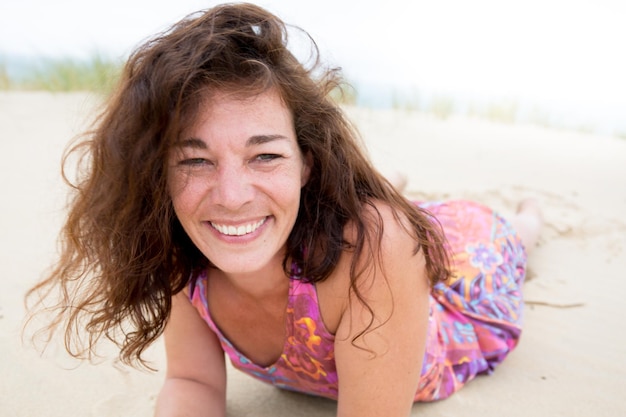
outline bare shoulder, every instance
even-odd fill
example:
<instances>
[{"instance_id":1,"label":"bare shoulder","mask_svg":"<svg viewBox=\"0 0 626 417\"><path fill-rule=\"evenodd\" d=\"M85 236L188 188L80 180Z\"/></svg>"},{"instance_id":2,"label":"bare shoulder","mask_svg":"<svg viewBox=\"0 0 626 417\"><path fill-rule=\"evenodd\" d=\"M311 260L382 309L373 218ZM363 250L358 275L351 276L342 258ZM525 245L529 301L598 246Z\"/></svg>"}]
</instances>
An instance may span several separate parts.
<instances>
[{"instance_id":1,"label":"bare shoulder","mask_svg":"<svg viewBox=\"0 0 626 417\"><path fill-rule=\"evenodd\" d=\"M359 262L367 261L369 255L380 253L379 261L385 263L403 260L408 261L414 258L418 261L420 257L416 255L418 244L413 228L405 213L392 207L387 202L375 201L364 206L361 217L364 223L365 230L370 239L368 243L369 247L361 255ZM351 222L346 228L345 235L348 242L356 242L357 232L357 226Z\"/></svg>"},{"instance_id":2,"label":"bare shoulder","mask_svg":"<svg viewBox=\"0 0 626 417\"><path fill-rule=\"evenodd\" d=\"M364 245L362 251L358 254L353 250L344 251L335 269L326 281L317 284L320 308L324 321L331 332L338 330L340 321L349 308L361 305L361 301L353 299L355 294L351 287L351 271L353 267L358 275L356 283L361 298L369 301L369 307L379 304L379 312L383 316L388 315L393 307L393 300L399 300L406 294L415 294L415 291L427 292L428 288L423 251L416 251L418 243L410 223L403 212L394 210L386 203L376 202L365 207L361 217L363 221L366 233L369 238ZM352 222L345 227L345 240L354 246L357 240L357 226Z\"/></svg>"},{"instance_id":3,"label":"bare shoulder","mask_svg":"<svg viewBox=\"0 0 626 417\"><path fill-rule=\"evenodd\" d=\"M358 253L349 249L344 252L333 276L339 280L349 275L350 267L354 264L364 277L362 278L380 276L391 278L397 275L396 271L409 269L422 273L425 267L425 261L422 251L418 251L418 242L415 231L405 213L400 210L396 210L387 203L378 201L365 205L360 217L363 223L365 235L365 241L362 251ZM346 225L344 235L347 242L354 248L358 239L358 226L352 222ZM401 279L405 275L401 274L397 279Z\"/></svg>"},{"instance_id":4,"label":"bare shoulder","mask_svg":"<svg viewBox=\"0 0 626 417\"><path fill-rule=\"evenodd\" d=\"M425 274L425 261L422 251L418 251L418 241L416 237L416 232L404 212L394 209L386 203L376 202L366 207L364 215L366 227L371 234L371 253L367 250L363 252L357 262L362 263L368 261L368 255L372 260L371 265L365 267L365 275L383 276L386 281L385 285L403 285L404 280L408 283L414 282L418 277ZM392 279L396 284L388 281ZM380 230L380 234L375 233Z\"/></svg>"}]
</instances>

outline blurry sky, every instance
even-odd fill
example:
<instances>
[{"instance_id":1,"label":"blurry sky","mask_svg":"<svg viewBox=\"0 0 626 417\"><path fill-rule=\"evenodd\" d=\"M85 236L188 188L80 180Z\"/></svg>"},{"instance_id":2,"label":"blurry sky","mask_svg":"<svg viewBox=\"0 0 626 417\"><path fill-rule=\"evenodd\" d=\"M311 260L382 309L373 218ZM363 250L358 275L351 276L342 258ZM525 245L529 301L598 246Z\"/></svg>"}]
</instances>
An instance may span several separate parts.
<instances>
[{"instance_id":1,"label":"blurry sky","mask_svg":"<svg viewBox=\"0 0 626 417\"><path fill-rule=\"evenodd\" d=\"M343 67L348 78L357 82L414 86L426 90L508 98L581 107L590 113L603 113L619 124L620 115L624 114L622 127L626 127L626 0L382 0L370 1L314 0L269 0L255 2L273 11L286 21L306 29L318 43L327 61ZM116 57L126 55L144 39L193 11L215 5L217 1L185 0L0 0L0 56L10 54L49 56L90 56L96 51Z\"/></svg>"}]
</instances>

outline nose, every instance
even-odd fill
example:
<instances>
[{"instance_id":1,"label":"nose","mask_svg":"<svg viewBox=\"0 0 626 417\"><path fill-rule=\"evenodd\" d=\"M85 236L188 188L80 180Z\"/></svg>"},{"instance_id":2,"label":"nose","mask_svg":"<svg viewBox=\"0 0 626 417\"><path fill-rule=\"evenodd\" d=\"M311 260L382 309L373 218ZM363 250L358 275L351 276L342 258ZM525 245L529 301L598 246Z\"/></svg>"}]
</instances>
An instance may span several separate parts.
<instances>
[{"instance_id":1,"label":"nose","mask_svg":"<svg viewBox=\"0 0 626 417\"><path fill-rule=\"evenodd\" d=\"M252 184L250 175L245 168L234 164L222 164L217 170L216 181L213 188L214 203L232 211L238 210L252 200L254 193L254 189Z\"/></svg>"}]
</instances>

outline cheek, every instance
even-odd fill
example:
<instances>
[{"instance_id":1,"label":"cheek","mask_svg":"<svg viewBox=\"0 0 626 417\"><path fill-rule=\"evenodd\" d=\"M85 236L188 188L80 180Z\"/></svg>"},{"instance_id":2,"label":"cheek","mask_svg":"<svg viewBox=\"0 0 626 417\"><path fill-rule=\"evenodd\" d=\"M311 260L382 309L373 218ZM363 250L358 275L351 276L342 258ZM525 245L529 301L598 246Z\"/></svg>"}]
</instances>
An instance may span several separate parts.
<instances>
[{"instance_id":1,"label":"cheek","mask_svg":"<svg viewBox=\"0 0 626 417\"><path fill-rule=\"evenodd\" d=\"M194 182L190 179L188 175L175 175L168 182L168 191L176 214L180 221L184 222L184 217L190 215L198 204L201 198L201 194L198 190L194 189Z\"/></svg>"},{"instance_id":2,"label":"cheek","mask_svg":"<svg viewBox=\"0 0 626 417\"><path fill-rule=\"evenodd\" d=\"M301 177L295 176L290 178L290 180L285 182L280 188L275 189L279 191L282 200L286 206L288 206L291 211L296 212L298 211L300 204L302 185Z\"/></svg>"},{"instance_id":3,"label":"cheek","mask_svg":"<svg viewBox=\"0 0 626 417\"><path fill-rule=\"evenodd\" d=\"M262 179L261 181L255 183L258 192L259 203L265 199L272 201L275 206L284 212L291 212L298 209L300 198L300 179L298 175L292 171L288 173L283 173L280 175L272 175Z\"/></svg>"}]
</instances>

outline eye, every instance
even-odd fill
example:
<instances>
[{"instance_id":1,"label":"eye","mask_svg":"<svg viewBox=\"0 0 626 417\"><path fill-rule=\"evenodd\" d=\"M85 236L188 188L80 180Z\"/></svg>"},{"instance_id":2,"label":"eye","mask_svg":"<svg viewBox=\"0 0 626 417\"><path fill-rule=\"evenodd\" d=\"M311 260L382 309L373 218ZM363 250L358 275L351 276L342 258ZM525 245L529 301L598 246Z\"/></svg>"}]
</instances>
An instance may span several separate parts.
<instances>
[{"instance_id":1,"label":"eye","mask_svg":"<svg viewBox=\"0 0 626 417\"><path fill-rule=\"evenodd\" d=\"M183 166L189 166L191 167L204 165L209 163L211 162L206 159L202 158L190 158L182 160L178 163L178 165Z\"/></svg>"},{"instance_id":2,"label":"eye","mask_svg":"<svg viewBox=\"0 0 626 417\"><path fill-rule=\"evenodd\" d=\"M264 162L269 162L278 159L282 157L281 155L275 154L266 153L264 154L260 154L255 157L256 162L257 161Z\"/></svg>"}]
</instances>

